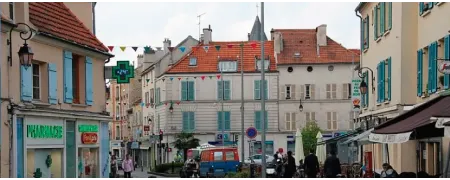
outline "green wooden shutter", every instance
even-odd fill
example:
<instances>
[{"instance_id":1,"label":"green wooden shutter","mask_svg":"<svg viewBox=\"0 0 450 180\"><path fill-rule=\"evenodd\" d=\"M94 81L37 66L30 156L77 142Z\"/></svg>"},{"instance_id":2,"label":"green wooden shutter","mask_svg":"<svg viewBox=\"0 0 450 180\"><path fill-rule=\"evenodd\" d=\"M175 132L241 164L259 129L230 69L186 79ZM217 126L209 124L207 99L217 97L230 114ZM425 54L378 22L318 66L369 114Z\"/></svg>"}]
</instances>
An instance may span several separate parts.
<instances>
[{"instance_id":1,"label":"green wooden shutter","mask_svg":"<svg viewBox=\"0 0 450 180\"><path fill-rule=\"evenodd\" d=\"M422 15L423 14L424 2L419 2L419 15Z\"/></svg>"},{"instance_id":2,"label":"green wooden shutter","mask_svg":"<svg viewBox=\"0 0 450 180\"><path fill-rule=\"evenodd\" d=\"M188 81L188 100L192 101L195 100L195 86L194 81Z\"/></svg>"},{"instance_id":3,"label":"green wooden shutter","mask_svg":"<svg viewBox=\"0 0 450 180\"><path fill-rule=\"evenodd\" d=\"M391 57L389 57L388 60L388 99L390 102L391 98Z\"/></svg>"},{"instance_id":4,"label":"green wooden shutter","mask_svg":"<svg viewBox=\"0 0 450 180\"><path fill-rule=\"evenodd\" d=\"M438 56L438 43L436 42L434 42L433 49L433 92L437 92L438 82L438 72L437 68L438 66L437 62Z\"/></svg>"},{"instance_id":5,"label":"green wooden shutter","mask_svg":"<svg viewBox=\"0 0 450 180\"><path fill-rule=\"evenodd\" d=\"M195 112L189 112L189 129L191 132L195 131Z\"/></svg>"},{"instance_id":6,"label":"green wooden shutter","mask_svg":"<svg viewBox=\"0 0 450 180\"><path fill-rule=\"evenodd\" d=\"M261 99L261 97L259 96L261 96L260 92L261 94L260 87L260 80L254 80L254 99L257 100Z\"/></svg>"},{"instance_id":7,"label":"green wooden shutter","mask_svg":"<svg viewBox=\"0 0 450 180\"><path fill-rule=\"evenodd\" d=\"M386 89L385 84L386 79L385 74L385 60L384 60L380 63L381 75L381 80L380 78L381 82L380 81L381 85L381 93L380 102L384 102L385 100Z\"/></svg>"},{"instance_id":8,"label":"green wooden shutter","mask_svg":"<svg viewBox=\"0 0 450 180\"><path fill-rule=\"evenodd\" d=\"M450 57L450 35L446 35L444 39L444 59L446 59L446 61L449 61ZM450 81L450 74L444 74L444 89L449 89Z\"/></svg>"},{"instance_id":9,"label":"green wooden shutter","mask_svg":"<svg viewBox=\"0 0 450 180\"><path fill-rule=\"evenodd\" d=\"M429 9L432 9L434 7L434 3L432 2L428 2Z\"/></svg>"},{"instance_id":10,"label":"green wooden shutter","mask_svg":"<svg viewBox=\"0 0 450 180\"><path fill-rule=\"evenodd\" d=\"M217 116L217 123L218 131L221 131L222 129L222 111L218 111L217 114L218 118Z\"/></svg>"},{"instance_id":11,"label":"green wooden shutter","mask_svg":"<svg viewBox=\"0 0 450 180\"><path fill-rule=\"evenodd\" d=\"M228 132L231 128L231 113L230 111L226 111L225 114L225 130L228 130Z\"/></svg>"},{"instance_id":12,"label":"green wooden shutter","mask_svg":"<svg viewBox=\"0 0 450 180\"><path fill-rule=\"evenodd\" d=\"M389 17L388 22L388 29L391 30L392 28L392 7L393 3L391 2L387 2L389 3L389 7L388 12L389 10L388 14L389 16L388 19Z\"/></svg>"},{"instance_id":13,"label":"green wooden shutter","mask_svg":"<svg viewBox=\"0 0 450 180\"><path fill-rule=\"evenodd\" d=\"M380 34L383 35L385 31L385 2L381 2L380 5Z\"/></svg>"},{"instance_id":14,"label":"green wooden shutter","mask_svg":"<svg viewBox=\"0 0 450 180\"><path fill-rule=\"evenodd\" d=\"M380 103L381 95L380 96L381 92L381 86L380 81L381 77L380 73L381 75L380 70L381 72L380 67L380 63L378 63L377 66L377 81L376 79L377 83L377 103ZM367 83L369 84L368 81Z\"/></svg>"},{"instance_id":15,"label":"green wooden shutter","mask_svg":"<svg viewBox=\"0 0 450 180\"><path fill-rule=\"evenodd\" d=\"M217 89L218 97L217 95L218 99L218 100L222 100L223 92L222 93L223 90L222 85L222 81L218 80L220 81L217 81Z\"/></svg>"},{"instance_id":16,"label":"green wooden shutter","mask_svg":"<svg viewBox=\"0 0 450 180\"><path fill-rule=\"evenodd\" d=\"M378 5L374 7L374 12L375 10L373 20L374 27L373 25L374 29L373 27L374 31L374 40L377 40L378 38L378 20L377 22L378 18Z\"/></svg>"},{"instance_id":17,"label":"green wooden shutter","mask_svg":"<svg viewBox=\"0 0 450 180\"><path fill-rule=\"evenodd\" d=\"M423 68L423 61L422 63L423 58L422 49L421 49L417 51L417 96L420 97L422 96L423 88L422 90L423 82L423 74L422 76Z\"/></svg>"},{"instance_id":18,"label":"green wooden shutter","mask_svg":"<svg viewBox=\"0 0 450 180\"><path fill-rule=\"evenodd\" d=\"M187 101L188 99L187 95L188 93L188 85L187 81L182 81L181 84L182 88L181 86L181 100L183 101Z\"/></svg>"},{"instance_id":19,"label":"green wooden shutter","mask_svg":"<svg viewBox=\"0 0 450 180\"><path fill-rule=\"evenodd\" d=\"M428 89L428 93L432 93L432 89L433 79L432 80L433 72L432 74L433 67L432 69L433 63L432 61L433 57L433 46L432 44L428 46L428 80L427 85Z\"/></svg>"},{"instance_id":20,"label":"green wooden shutter","mask_svg":"<svg viewBox=\"0 0 450 180\"><path fill-rule=\"evenodd\" d=\"M189 112L182 112L182 128L184 132L187 132L189 129Z\"/></svg>"},{"instance_id":21,"label":"green wooden shutter","mask_svg":"<svg viewBox=\"0 0 450 180\"><path fill-rule=\"evenodd\" d=\"M267 80L264 80L264 97L267 101L268 97L268 84Z\"/></svg>"},{"instance_id":22,"label":"green wooden shutter","mask_svg":"<svg viewBox=\"0 0 450 180\"><path fill-rule=\"evenodd\" d=\"M225 81L224 84L224 100L231 100L231 92L230 87L231 89L230 82L231 81Z\"/></svg>"},{"instance_id":23,"label":"green wooden shutter","mask_svg":"<svg viewBox=\"0 0 450 180\"><path fill-rule=\"evenodd\" d=\"M262 130L261 127L261 114L260 112L262 111L255 111L255 128L258 130Z\"/></svg>"}]
</instances>

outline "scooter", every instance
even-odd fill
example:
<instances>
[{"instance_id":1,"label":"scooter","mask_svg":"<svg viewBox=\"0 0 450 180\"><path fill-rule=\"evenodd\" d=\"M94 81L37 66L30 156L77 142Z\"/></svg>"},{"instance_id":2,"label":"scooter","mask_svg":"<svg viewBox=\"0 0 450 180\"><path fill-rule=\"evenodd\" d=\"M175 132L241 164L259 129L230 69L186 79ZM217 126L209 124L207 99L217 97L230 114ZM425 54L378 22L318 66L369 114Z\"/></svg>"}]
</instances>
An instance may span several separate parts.
<instances>
[{"instance_id":1,"label":"scooter","mask_svg":"<svg viewBox=\"0 0 450 180\"><path fill-rule=\"evenodd\" d=\"M274 176L277 178L282 178L283 176L283 170L284 166L283 168L284 164L283 161L281 159L277 159L276 161L275 168L276 175Z\"/></svg>"},{"instance_id":2,"label":"scooter","mask_svg":"<svg viewBox=\"0 0 450 180\"><path fill-rule=\"evenodd\" d=\"M270 164L269 162L267 166L266 167L266 176L269 178L275 178L277 177L276 168L276 163L275 165L272 161Z\"/></svg>"}]
</instances>

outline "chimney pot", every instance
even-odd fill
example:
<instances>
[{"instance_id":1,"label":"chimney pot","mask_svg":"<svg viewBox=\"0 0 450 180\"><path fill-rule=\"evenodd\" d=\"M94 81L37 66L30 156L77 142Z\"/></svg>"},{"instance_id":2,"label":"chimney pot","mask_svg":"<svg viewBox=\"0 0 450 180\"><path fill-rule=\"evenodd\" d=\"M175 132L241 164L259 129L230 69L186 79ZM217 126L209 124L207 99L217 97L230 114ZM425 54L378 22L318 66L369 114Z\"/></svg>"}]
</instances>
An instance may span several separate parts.
<instances>
[{"instance_id":1,"label":"chimney pot","mask_svg":"<svg viewBox=\"0 0 450 180\"><path fill-rule=\"evenodd\" d=\"M320 46L326 46L327 44L327 32L326 34L327 25L325 24L323 24L319 26L316 29L316 35L317 45Z\"/></svg>"},{"instance_id":2,"label":"chimney pot","mask_svg":"<svg viewBox=\"0 0 450 180\"><path fill-rule=\"evenodd\" d=\"M208 28L204 28L203 31L203 44L207 45L208 44L212 41L212 30L210 25L209 24Z\"/></svg>"}]
</instances>

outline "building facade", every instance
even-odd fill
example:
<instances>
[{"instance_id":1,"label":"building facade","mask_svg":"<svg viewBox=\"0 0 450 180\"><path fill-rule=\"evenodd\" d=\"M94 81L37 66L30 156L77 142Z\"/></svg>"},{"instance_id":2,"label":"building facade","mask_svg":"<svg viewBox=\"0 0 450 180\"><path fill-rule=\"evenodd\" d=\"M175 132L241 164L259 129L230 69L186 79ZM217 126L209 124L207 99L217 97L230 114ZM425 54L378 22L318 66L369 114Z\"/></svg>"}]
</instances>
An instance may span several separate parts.
<instances>
[{"instance_id":1,"label":"building facade","mask_svg":"<svg viewBox=\"0 0 450 180\"><path fill-rule=\"evenodd\" d=\"M82 13L77 11L93 12L92 8L82 9L71 9L63 3L34 3L6 2L1 4L2 13L1 26L2 52L8 53L11 47L11 55L10 60L4 56L1 60L1 111L2 123L8 126L1 126L1 177L25 178L40 174L42 178L59 177L109 177L109 145L108 124L111 120L106 112L104 77L100 76L95 76L93 72L103 72L105 62L114 55L108 54L108 49L102 44L84 24L92 24L92 18L83 23L73 12ZM10 30L20 23L24 23L30 26L35 35L26 42L34 54L30 67L26 66L20 63L17 53L20 46L24 43L19 36L19 31L27 28L21 24L11 32L12 39L8 37ZM86 3L90 8L93 3Z\"/></svg>"}]
</instances>

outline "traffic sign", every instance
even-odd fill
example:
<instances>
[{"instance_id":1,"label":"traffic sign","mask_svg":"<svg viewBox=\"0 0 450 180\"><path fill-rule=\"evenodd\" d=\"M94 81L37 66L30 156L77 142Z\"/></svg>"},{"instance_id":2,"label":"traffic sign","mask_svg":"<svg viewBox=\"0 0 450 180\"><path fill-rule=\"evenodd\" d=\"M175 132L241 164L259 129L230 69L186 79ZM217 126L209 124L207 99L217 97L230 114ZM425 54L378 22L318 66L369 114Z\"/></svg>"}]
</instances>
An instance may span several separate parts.
<instances>
[{"instance_id":1,"label":"traffic sign","mask_svg":"<svg viewBox=\"0 0 450 180\"><path fill-rule=\"evenodd\" d=\"M257 136L257 132L256 128L252 127L248 127L250 128L247 128L246 133L247 137L251 139L255 138Z\"/></svg>"},{"instance_id":2,"label":"traffic sign","mask_svg":"<svg viewBox=\"0 0 450 180\"><path fill-rule=\"evenodd\" d=\"M229 134L228 133L224 133L224 134L219 133L217 134L216 135L216 141L221 141L223 139L226 141L230 140L229 139Z\"/></svg>"}]
</instances>

